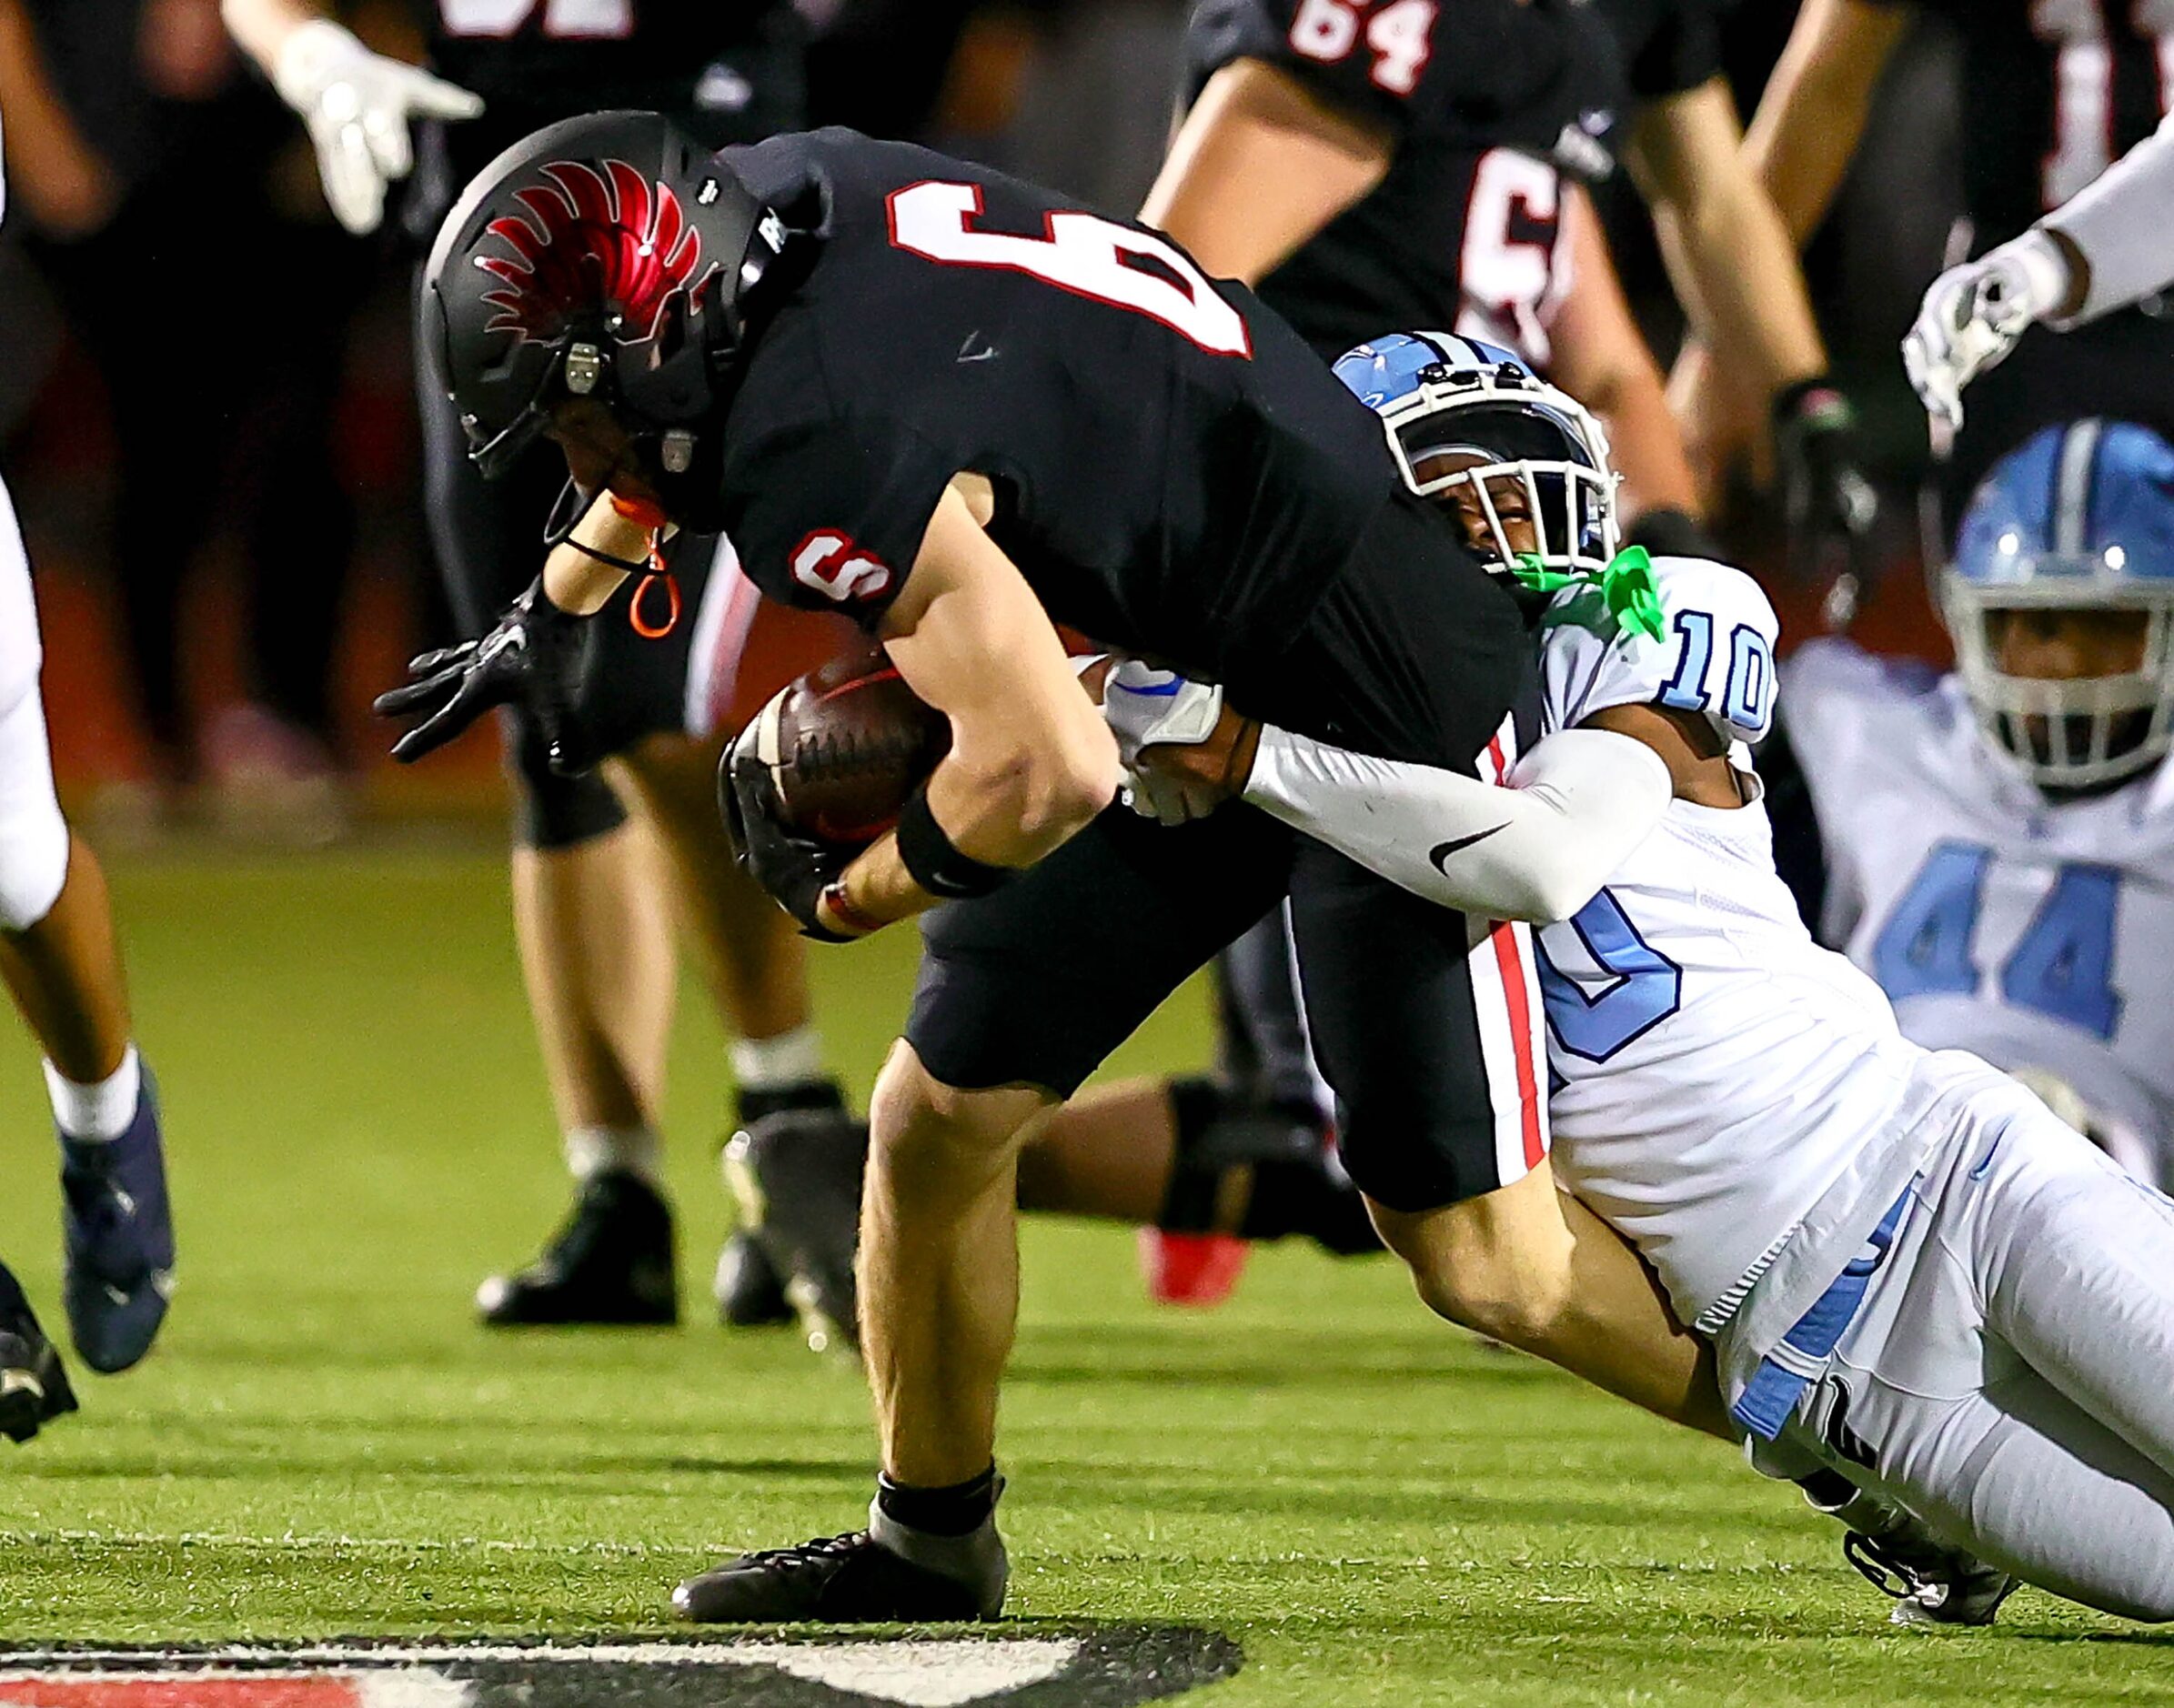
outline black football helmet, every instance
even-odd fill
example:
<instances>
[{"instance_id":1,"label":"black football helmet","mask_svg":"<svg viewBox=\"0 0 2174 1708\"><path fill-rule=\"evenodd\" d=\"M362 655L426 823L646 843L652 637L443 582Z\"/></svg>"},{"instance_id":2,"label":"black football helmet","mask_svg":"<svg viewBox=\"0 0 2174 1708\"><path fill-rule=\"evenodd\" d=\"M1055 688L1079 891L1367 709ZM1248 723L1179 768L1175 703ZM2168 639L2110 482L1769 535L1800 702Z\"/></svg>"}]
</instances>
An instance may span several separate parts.
<instances>
[{"instance_id":1,"label":"black football helmet","mask_svg":"<svg viewBox=\"0 0 2174 1708\"><path fill-rule=\"evenodd\" d=\"M729 397L730 377L740 356L749 299L786 247L785 226L705 148L655 113L618 110L569 119L538 131L494 159L465 189L438 234L427 268L428 317L440 340L444 373L475 461L487 478L499 476L544 432L551 406L569 395L603 401L639 438L654 437L662 468L679 474L691 465L697 436Z\"/></svg>"}]
</instances>

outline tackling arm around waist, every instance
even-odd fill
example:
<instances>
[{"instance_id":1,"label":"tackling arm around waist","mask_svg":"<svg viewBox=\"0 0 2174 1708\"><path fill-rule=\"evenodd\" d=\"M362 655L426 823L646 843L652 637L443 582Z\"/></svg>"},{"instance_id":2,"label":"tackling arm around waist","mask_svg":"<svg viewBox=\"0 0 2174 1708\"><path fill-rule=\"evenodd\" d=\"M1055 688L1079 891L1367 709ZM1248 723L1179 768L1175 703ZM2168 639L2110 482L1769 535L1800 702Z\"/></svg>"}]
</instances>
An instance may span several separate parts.
<instances>
[{"instance_id":1,"label":"tackling arm around waist","mask_svg":"<svg viewBox=\"0 0 2174 1708\"><path fill-rule=\"evenodd\" d=\"M1669 765L1652 747L1636 738L1597 728L1575 728L1546 737L1511 769L1505 788L1446 769L1360 754L1264 725L1243 799L1430 901L1490 918L1546 922L1575 915L1660 821L1674 791Z\"/></svg>"}]
</instances>

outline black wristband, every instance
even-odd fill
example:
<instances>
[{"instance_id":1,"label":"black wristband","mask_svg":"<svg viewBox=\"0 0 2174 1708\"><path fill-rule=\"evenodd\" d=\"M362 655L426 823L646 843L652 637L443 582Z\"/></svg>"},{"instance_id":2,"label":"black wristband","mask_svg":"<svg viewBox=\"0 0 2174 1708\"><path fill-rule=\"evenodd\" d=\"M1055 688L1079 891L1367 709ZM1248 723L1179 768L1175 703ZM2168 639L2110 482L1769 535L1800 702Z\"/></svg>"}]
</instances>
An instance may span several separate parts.
<instances>
[{"instance_id":1,"label":"black wristband","mask_svg":"<svg viewBox=\"0 0 2174 1708\"><path fill-rule=\"evenodd\" d=\"M916 790L901 812L896 829L897 851L908 873L921 889L941 899L969 899L990 893L1016 877L1014 869L981 862L960 851L933 817L924 789Z\"/></svg>"}]
</instances>

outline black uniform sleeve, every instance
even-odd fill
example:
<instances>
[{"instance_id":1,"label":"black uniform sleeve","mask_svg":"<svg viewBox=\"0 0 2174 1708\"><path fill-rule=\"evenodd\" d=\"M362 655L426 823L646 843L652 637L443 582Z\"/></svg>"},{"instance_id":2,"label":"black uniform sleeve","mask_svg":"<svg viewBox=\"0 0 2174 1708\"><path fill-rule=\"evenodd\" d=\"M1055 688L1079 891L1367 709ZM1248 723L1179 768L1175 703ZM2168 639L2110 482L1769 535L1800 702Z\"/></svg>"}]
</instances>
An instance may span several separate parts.
<instances>
[{"instance_id":1,"label":"black uniform sleeve","mask_svg":"<svg viewBox=\"0 0 2174 1708\"><path fill-rule=\"evenodd\" d=\"M1275 65L1338 108L1386 126L1394 136L1495 123L1527 109L1560 87L1585 35L1561 0L1203 0L1191 21L1188 52L1195 91L1219 67L1242 57Z\"/></svg>"},{"instance_id":2,"label":"black uniform sleeve","mask_svg":"<svg viewBox=\"0 0 2174 1708\"><path fill-rule=\"evenodd\" d=\"M1699 87L1723 71L1722 26L1726 0L1662 0L1648 12L1646 26L1638 39L1623 42L1629 90L1640 101L1662 98Z\"/></svg>"},{"instance_id":3,"label":"black uniform sleeve","mask_svg":"<svg viewBox=\"0 0 2174 1708\"><path fill-rule=\"evenodd\" d=\"M768 597L805 608L841 611L871 631L906 581L946 483L960 471L956 462L902 425L881 417L843 417L775 429L731 447L728 454L721 496L725 527L750 579Z\"/></svg>"}]
</instances>

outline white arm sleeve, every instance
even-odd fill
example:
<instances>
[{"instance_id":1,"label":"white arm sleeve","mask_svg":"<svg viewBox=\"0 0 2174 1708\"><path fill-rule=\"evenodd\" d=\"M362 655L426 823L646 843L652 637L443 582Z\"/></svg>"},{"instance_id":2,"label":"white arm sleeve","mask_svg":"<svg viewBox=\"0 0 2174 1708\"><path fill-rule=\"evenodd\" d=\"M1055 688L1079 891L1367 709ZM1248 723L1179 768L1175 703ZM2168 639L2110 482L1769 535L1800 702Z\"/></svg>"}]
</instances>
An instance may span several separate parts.
<instances>
[{"instance_id":1,"label":"white arm sleeve","mask_svg":"<svg viewBox=\"0 0 2174 1708\"><path fill-rule=\"evenodd\" d=\"M2054 323L2060 326L2081 325L2174 284L2174 115L2078 195L2039 223L2071 240L2088 262L2090 276L2086 301L2073 319Z\"/></svg>"},{"instance_id":2,"label":"white arm sleeve","mask_svg":"<svg viewBox=\"0 0 2174 1708\"><path fill-rule=\"evenodd\" d=\"M1659 822L1674 793L1668 767L1653 749L1630 737L1598 729L1567 729L1545 738L1513 768L1505 789L1447 769L1372 758L1264 725L1243 799L1428 900L1487 918L1546 922L1574 915Z\"/></svg>"}]
</instances>

